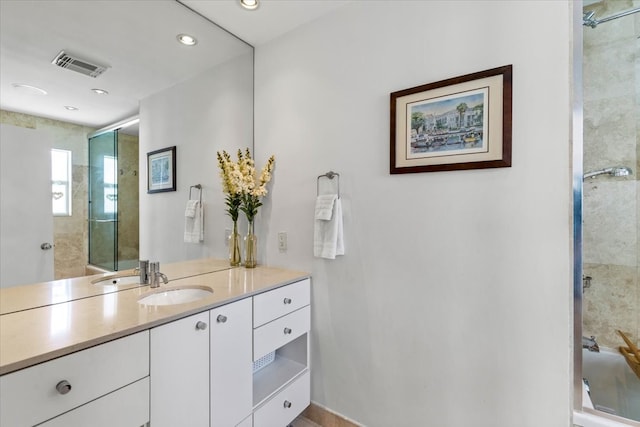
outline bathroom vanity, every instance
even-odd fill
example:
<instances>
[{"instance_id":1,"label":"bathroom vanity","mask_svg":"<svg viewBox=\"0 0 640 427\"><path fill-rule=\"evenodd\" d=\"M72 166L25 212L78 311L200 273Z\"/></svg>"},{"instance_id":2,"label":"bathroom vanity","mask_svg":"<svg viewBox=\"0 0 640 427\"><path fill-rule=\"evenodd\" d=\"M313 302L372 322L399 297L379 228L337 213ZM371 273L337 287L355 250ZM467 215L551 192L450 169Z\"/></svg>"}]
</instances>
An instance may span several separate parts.
<instances>
[{"instance_id":1,"label":"bathroom vanity","mask_svg":"<svg viewBox=\"0 0 640 427\"><path fill-rule=\"evenodd\" d=\"M285 426L300 414L310 403L309 356L310 305L310 279L306 273L266 267L252 269L236 268L182 278L160 287L160 291L176 288L207 288L213 291L194 301L179 304L145 305L138 301L153 291L147 286L132 287L1 314L0 321L0 426L126 426L138 427L150 422L154 427L179 425L225 427L234 426ZM91 277L76 285L92 291ZM48 286L34 285L44 292ZM49 282L51 292L56 282Z\"/></svg>"}]
</instances>

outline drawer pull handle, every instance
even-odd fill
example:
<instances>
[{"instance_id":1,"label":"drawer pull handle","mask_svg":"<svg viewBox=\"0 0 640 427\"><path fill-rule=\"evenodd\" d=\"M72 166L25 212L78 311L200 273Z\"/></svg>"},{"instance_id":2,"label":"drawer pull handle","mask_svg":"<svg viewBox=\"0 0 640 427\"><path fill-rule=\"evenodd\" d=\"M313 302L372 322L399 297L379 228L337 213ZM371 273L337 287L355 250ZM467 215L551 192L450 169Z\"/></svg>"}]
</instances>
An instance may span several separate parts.
<instances>
[{"instance_id":1,"label":"drawer pull handle","mask_svg":"<svg viewBox=\"0 0 640 427\"><path fill-rule=\"evenodd\" d=\"M62 380L56 385L56 389L60 394L64 395L71 391L72 386L71 385L67 380Z\"/></svg>"},{"instance_id":2,"label":"drawer pull handle","mask_svg":"<svg viewBox=\"0 0 640 427\"><path fill-rule=\"evenodd\" d=\"M202 321L198 321L196 324L196 330L206 330L207 328L207 323Z\"/></svg>"},{"instance_id":3,"label":"drawer pull handle","mask_svg":"<svg viewBox=\"0 0 640 427\"><path fill-rule=\"evenodd\" d=\"M285 336L286 334L290 334L292 333L292 329L286 327L285 326L284 331Z\"/></svg>"},{"instance_id":4,"label":"drawer pull handle","mask_svg":"<svg viewBox=\"0 0 640 427\"><path fill-rule=\"evenodd\" d=\"M225 323L227 321L227 317L226 316L221 314L222 315L218 315L216 319L218 323Z\"/></svg>"},{"instance_id":5,"label":"drawer pull handle","mask_svg":"<svg viewBox=\"0 0 640 427\"><path fill-rule=\"evenodd\" d=\"M290 401L286 400L285 400L283 405L285 409L286 408L291 408L292 404Z\"/></svg>"},{"instance_id":6,"label":"drawer pull handle","mask_svg":"<svg viewBox=\"0 0 640 427\"><path fill-rule=\"evenodd\" d=\"M285 305L290 304L292 303L292 299L290 298L284 298L284 301L283 301Z\"/></svg>"}]
</instances>

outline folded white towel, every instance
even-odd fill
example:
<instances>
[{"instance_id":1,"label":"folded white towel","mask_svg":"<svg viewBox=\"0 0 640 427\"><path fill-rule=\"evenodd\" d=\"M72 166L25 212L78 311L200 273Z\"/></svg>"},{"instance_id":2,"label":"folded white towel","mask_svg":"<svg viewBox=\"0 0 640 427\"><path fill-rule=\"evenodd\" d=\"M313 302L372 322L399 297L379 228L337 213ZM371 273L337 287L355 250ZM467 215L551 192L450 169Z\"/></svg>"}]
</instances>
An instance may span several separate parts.
<instances>
[{"instance_id":1,"label":"folded white towel","mask_svg":"<svg viewBox=\"0 0 640 427\"><path fill-rule=\"evenodd\" d=\"M192 218L194 218L196 214L196 207L199 203L199 200L188 200L186 205L185 212L185 217Z\"/></svg>"},{"instance_id":2,"label":"folded white towel","mask_svg":"<svg viewBox=\"0 0 640 427\"><path fill-rule=\"evenodd\" d=\"M196 199L194 209L194 216L190 217L185 214L185 218L184 241L187 243L198 243L204 241L204 209L202 203Z\"/></svg>"},{"instance_id":3,"label":"folded white towel","mask_svg":"<svg viewBox=\"0 0 640 427\"><path fill-rule=\"evenodd\" d=\"M316 200L315 211L315 220L331 220L334 206L334 202L337 198L336 194L319 195Z\"/></svg>"},{"instance_id":4,"label":"folded white towel","mask_svg":"<svg viewBox=\"0 0 640 427\"><path fill-rule=\"evenodd\" d=\"M332 216L330 220L315 219L314 228L314 256L323 258L332 259L339 255L344 255L343 224L341 199L335 198L333 202Z\"/></svg>"}]
</instances>

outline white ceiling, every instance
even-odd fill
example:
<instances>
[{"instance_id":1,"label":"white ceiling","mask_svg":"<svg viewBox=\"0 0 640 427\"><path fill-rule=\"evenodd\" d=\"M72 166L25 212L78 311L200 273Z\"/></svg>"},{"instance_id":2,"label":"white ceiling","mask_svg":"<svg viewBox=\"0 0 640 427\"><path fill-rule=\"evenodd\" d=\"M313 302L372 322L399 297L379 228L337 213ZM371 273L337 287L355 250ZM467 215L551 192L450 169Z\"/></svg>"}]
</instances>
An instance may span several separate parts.
<instances>
[{"instance_id":1,"label":"white ceiling","mask_svg":"<svg viewBox=\"0 0 640 427\"><path fill-rule=\"evenodd\" d=\"M253 46L258 46L278 37L298 27L351 2L353 0L261 0L258 8L252 11L248 11L242 8L237 0L178 0L239 37Z\"/></svg>"},{"instance_id":2,"label":"white ceiling","mask_svg":"<svg viewBox=\"0 0 640 427\"><path fill-rule=\"evenodd\" d=\"M195 14L175 1L153 0L0 0L0 108L98 128L114 123L136 114L140 100L192 77L250 48L239 39L258 46L348 3L344 0L263 0L257 10L249 11L242 9L236 0L181 0L183 4L207 18ZM93 78L52 65L51 61L62 50L110 68L103 75ZM175 36L183 31L197 36L198 44L193 47L185 47L176 42ZM26 84L44 89L48 95L36 95L14 88L12 84ZM92 88L106 89L110 95L96 95ZM66 105L77 107L77 111L65 110ZM211 24L207 19L220 25L224 30ZM228 36L227 30L240 38Z\"/></svg>"}]
</instances>

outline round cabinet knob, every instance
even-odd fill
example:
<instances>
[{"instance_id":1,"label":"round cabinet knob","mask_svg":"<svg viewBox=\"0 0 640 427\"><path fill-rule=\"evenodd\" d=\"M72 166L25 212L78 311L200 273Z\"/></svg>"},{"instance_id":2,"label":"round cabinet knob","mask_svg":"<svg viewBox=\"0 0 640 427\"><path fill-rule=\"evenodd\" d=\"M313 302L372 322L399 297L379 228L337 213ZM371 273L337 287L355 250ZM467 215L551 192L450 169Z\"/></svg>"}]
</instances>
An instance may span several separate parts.
<instances>
[{"instance_id":1,"label":"round cabinet knob","mask_svg":"<svg viewBox=\"0 0 640 427\"><path fill-rule=\"evenodd\" d=\"M290 304L292 303L292 299L290 298L284 298L283 302L284 302L285 305Z\"/></svg>"},{"instance_id":2,"label":"round cabinet knob","mask_svg":"<svg viewBox=\"0 0 640 427\"><path fill-rule=\"evenodd\" d=\"M56 389L59 393L63 395L68 393L71 389L72 387L70 383L66 380L62 380L56 385Z\"/></svg>"},{"instance_id":3,"label":"round cabinet knob","mask_svg":"<svg viewBox=\"0 0 640 427\"><path fill-rule=\"evenodd\" d=\"M226 316L221 314L222 315L218 315L216 319L218 323L225 323L227 321L227 317Z\"/></svg>"},{"instance_id":4,"label":"round cabinet knob","mask_svg":"<svg viewBox=\"0 0 640 427\"><path fill-rule=\"evenodd\" d=\"M283 404L284 408L291 408L292 404L290 401L286 400L285 400Z\"/></svg>"},{"instance_id":5,"label":"round cabinet knob","mask_svg":"<svg viewBox=\"0 0 640 427\"><path fill-rule=\"evenodd\" d=\"M284 330L284 334L290 334L292 333L292 329L285 327Z\"/></svg>"},{"instance_id":6,"label":"round cabinet knob","mask_svg":"<svg viewBox=\"0 0 640 427\"><path fill-rule=\"evenodd\" d=\"M199 330L206 330L207 328L207 323L202 321L198 321L196 324L196 329Z\"/></svg>"}]
</instances>

